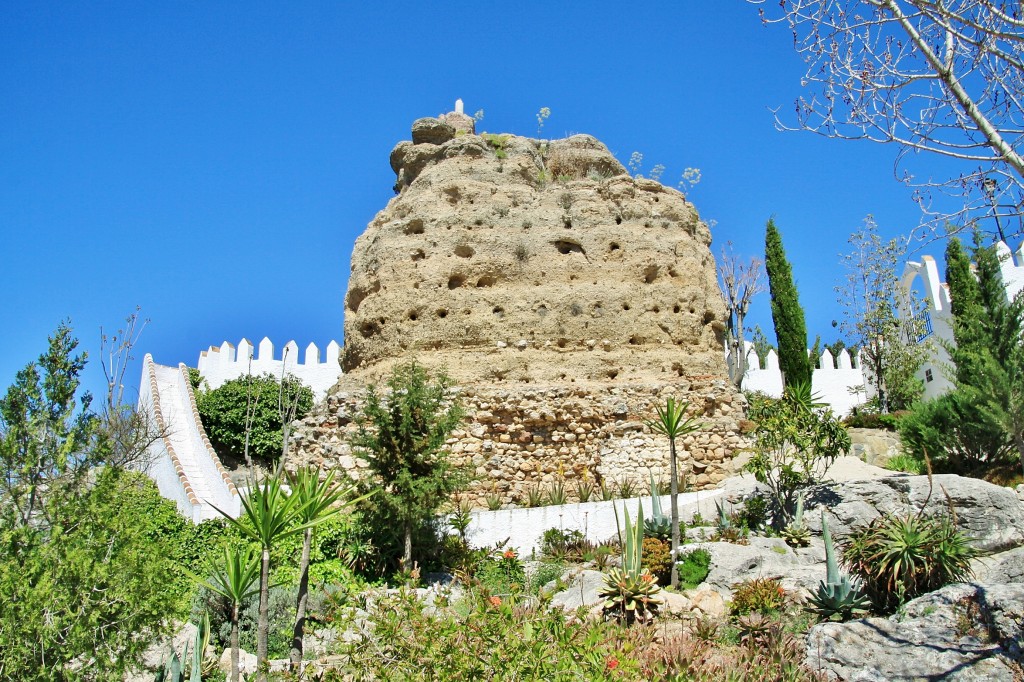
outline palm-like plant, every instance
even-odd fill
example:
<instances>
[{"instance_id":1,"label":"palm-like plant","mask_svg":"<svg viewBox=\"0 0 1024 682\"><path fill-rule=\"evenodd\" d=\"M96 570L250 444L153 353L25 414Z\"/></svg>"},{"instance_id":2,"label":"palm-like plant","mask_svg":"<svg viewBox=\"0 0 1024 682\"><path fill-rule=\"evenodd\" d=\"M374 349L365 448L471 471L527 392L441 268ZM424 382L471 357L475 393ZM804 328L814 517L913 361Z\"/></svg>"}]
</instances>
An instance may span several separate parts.
<instances>
[{"instance_id":1,"label":"palm-like plant","mask_svg":"<svg viewBox=\"0 0 1024 682\"><path fill-rule=\"evenodd\" d=\"M259 591L260 557L257 551L249 545L242 549L228 545L224 549L223 563L210 562L210 578L197 578L197 581L227 599L231 605L231 632L230 636L231 662L230 682L239 682L239 613L242 602Z\"/></svg>"},{"instance_id":2,"label":"palm-like plant","mask_svg":"<svg viewBox=\"0 0 1024 682\"><path fill-rule=\"evenodd\" d=\"M654 431L669 437L671 489L672 560L671 587L678 588L678 573L677 562L679 555L680 534L679 529L678 490L678 472L676 449L676 440L703 427L703 423L693 418L686 417L689 402L677 402L674 398L668 397L664 408L657 407L657 419L644 422Z\"/></svg>"},{"instance_id":3,"label":"palm-like plant","mask_svg":"<svg viewBox=\"0 0 1024 682\"><path fill-rule=\"evenodd\" d=\"M336 471L330 471L322 480L318 469L311 467L304 467L288 477L292 497L297 501L294 516L295 522L302 526L304 535L299 570L299 582L296 606L296 612L290 656L290 665L293 672L297 672L302 660L306 610L308 595L308 578L312 538L315 527L340 513L343 507L340 503L346 498L351 490L335 480Z\"/></svg>"},{"instance_id":4,"label":"palm-like plant","mask_svg":"<svg viewBox=\"0 0 1024 682\"><path fill-rule=\"evenodd\" d=\"M244 536L256 542L261 548L259 603L257 630L257 681L266 682L267 675L269 621L269 593L270 557L272 548L279 540L291 535L303 532L310 524L297 521L301 500L299 495L290 495L285 492L279 472L265 478L259 485L251 481L248 491L241 499L241 515L234 519L219 509L217 510Z\"/></svg>"}]
</instances>

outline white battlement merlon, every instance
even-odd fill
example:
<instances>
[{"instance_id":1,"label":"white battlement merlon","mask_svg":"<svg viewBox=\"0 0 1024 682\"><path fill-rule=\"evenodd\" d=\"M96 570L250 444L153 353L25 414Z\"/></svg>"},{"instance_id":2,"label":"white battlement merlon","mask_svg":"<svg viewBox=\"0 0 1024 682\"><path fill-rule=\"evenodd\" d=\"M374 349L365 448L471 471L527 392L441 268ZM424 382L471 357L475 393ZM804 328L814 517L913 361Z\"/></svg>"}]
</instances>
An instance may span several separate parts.
<instances>
[{"instance_id":1,"label":"white battlement merlon","mask_svg":"<svg viewBox=\"0 0 1024 682\"><path fill-rule=\"evenodd\" d=\"M237 349L226 341L218 348L212 347L200 353L198 367L202 377L210 388L217 388L226 382L250 374L255 376L269 374L279 379L284 373L293 376L311 388L316 400L321 400L341 376L340 360L341 348L335 340L329 343L321 360L319 347L311 342L300 359L299 343L291 339L283 346L280 358L275 358L273 342L265 336L256 348L244 337L239 343Z\"/></svg>"}]
</instances>

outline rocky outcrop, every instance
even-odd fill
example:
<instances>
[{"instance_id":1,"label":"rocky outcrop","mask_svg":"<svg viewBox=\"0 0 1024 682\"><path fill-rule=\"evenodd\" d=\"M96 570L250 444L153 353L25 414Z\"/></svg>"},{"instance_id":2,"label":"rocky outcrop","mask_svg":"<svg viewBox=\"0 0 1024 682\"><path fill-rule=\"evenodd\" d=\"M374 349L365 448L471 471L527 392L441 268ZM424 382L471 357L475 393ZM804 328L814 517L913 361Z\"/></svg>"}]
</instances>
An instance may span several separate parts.
<instances>
[{"instance_id":1,"label":"rocky outcrop","mask_svg":"<svg viewBox=\"0 0 1024 682\"><path fill-rule=\"evenodd\" d=\"M821 520L817 508L825 505L833 534L839 537L847 534L854 528L864 526L882 513L908 514L923 511L927 514L953 513L959 528L974 541L976 547L986 552L997 552L1024 544L1024 506L1013 490L976 479L949 474L934 475L931 485L928 477L899 475L861 481L851 481L838 485L823 485L811 490L808 499L806 523L815 532L820 534Z\"/></svg>"},{"instance_id":2,"label":"rocky outcrop","mask_svg":"<svg viewBox=\"0 0 1024 682\"><path fill-rule=\"evenodd\" d=\"M897 682L927 680L987 681L1020 679L1024 671L1021 648L1024 635L1024 583L1000 585L955 584L908 602L900 613L888 618L869 618L843 623L825 623L814 626L808 634L807 664L812 668L825 670L831 677L846 681Z\"/></svg>"}]
</instances>

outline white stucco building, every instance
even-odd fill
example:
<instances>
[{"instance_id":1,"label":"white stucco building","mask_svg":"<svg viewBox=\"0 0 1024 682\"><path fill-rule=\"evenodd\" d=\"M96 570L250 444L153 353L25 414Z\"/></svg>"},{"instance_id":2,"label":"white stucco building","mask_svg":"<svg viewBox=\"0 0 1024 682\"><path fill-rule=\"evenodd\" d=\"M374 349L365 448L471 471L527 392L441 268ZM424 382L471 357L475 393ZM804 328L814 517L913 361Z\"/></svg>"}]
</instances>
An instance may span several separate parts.
<instances>
[{"instance_id":1,"label":"white stucco building","mask_svg":"<svg viewBox=\"0 0 1024 682\"><path fill-rule=\"evenodd\" d=\"M935 339L933 356L923 364L917 375L925 384L924 398L929 399L939 396L953 387L949 374L950 359L941 342L953 343L951 303L948 285L940 279L937 263L932 256L923 256L919 262L907 262L901 281L902 289L909 294L920 277L922 291L926 305L924 314L926 332L918 341L930 338ZM999 241L995 246L1000 262L1000 272L1008 297L1012 298L1024 289L1024 242L1014 254L1005 242Z\"/></svg>"}]
</instances>

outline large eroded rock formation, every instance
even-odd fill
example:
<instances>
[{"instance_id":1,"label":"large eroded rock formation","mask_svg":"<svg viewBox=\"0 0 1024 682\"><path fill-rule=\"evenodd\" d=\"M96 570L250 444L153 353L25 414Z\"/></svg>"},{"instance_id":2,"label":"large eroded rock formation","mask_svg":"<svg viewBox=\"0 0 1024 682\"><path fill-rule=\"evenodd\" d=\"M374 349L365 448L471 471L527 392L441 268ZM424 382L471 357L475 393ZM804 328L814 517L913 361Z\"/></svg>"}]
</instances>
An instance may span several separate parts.
<instances>
[{"instance_id":1,"label":"large eroded rock formation","mask_svg":"<svg viewBox=\"0 0 1024 682\"><path fill-rule=\"evenodd\" d=\"M742 401L727 381L721 341L725 311L716 283L708 228L682 194L651 180L633 179L600 142L586 134L549 142L508 135L476 135L471 118L456 113L415 121L412 140L399 143L390 155L398 194L357 239L345 307L344 377L329 399L296 434L299 457L324 465L358 468L344 440L364 386L383 377L395 363L413 358L430 368L443 366L463 391L468 412L466 424L449 443L452 453L475 473L475 502L498 493L506 503L522 503L528 487L563 476L570 494L576 481L635 481L644 492L650 471L664 478L668 467L666 442L642 424L669 395L690 400L706 427L685 440L686 472L693 486L710 486L724 478L732 451L738 446Z\"/></svg>"}]
</instances>

